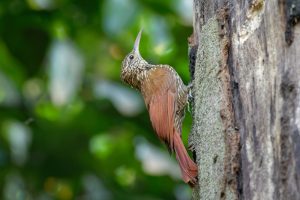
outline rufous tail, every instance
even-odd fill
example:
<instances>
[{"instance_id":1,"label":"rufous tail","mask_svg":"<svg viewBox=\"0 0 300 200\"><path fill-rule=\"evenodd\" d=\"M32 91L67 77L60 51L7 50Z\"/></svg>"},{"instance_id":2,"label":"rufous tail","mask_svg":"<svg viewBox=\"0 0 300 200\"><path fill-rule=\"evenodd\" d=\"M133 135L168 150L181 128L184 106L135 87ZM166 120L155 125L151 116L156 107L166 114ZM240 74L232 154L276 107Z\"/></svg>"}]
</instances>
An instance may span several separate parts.
<instances>
[{"instance_id":1,"label":"rufous tail","mask_svg":"<svg viewBox=\"0 0 300 200\"><path fill-rule=\"evenodd\" d=\"M187 152L179 134L175 132L174 137L174 147L176 155L176 158L179 164L181 170L182 178L182 179L192 187L194 187L197 181L198 169L197 165L192 161Z\"/></svg>"}]
</instances>

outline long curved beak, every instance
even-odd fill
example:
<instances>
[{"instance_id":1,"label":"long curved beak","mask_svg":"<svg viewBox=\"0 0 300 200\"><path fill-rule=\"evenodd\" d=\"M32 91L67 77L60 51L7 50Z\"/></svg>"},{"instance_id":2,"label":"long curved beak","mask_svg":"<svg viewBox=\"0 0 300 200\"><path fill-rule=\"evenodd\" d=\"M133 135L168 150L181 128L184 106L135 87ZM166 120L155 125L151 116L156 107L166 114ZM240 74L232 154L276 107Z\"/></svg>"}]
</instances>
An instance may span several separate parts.
<instances>
[{"instance_id":1,"label":"long curved beak","mask_svg":"<svg viewBox=\"0 0 300 200\"><path fill-rule=\"evenodd\" d=\"M138 53L139 55L139 47L141 36L143 29L143 27L139 32L137 36L134 44L134 49L133 47L134 52Z\"/></svg>"}]
</instances>

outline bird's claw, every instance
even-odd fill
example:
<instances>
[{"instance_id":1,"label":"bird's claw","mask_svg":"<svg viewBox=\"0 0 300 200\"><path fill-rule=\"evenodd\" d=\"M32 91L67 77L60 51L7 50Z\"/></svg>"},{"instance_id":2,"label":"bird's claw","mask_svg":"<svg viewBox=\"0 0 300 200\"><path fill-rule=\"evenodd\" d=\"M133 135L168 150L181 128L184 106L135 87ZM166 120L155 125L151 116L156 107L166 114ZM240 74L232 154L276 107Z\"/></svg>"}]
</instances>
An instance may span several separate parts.
<instances>
[{"instance_id":1,"label":"bird's claw","mask_svg":"<svg viewBox=\"0 0 300 200\"><path fill-rule=\"evenodd\" d=\"M194 98L192 92L193 83L191 82L190 82L187 87L188 88L188 92L187 97L188 95L188 101L187 106L188 112L191 112L191 108L190 108L192 104L193 106Z\"/></svg>"}]
</instances>

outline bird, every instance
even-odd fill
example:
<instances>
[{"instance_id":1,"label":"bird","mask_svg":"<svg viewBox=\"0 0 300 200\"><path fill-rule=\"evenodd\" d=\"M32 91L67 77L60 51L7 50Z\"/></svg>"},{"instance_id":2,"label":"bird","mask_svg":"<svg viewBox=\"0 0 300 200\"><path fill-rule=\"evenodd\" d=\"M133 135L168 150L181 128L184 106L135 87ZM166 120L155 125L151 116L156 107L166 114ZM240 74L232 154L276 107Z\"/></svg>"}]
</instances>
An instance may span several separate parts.
<instances>
[{"instance_id":1,"label":"bird","mask_svg":"<svg viewBox=\"0 0 300 200\"><path fill-rule=\"evenodd\" d=\"M168 65L164 64L153 65L143 59L139 51L139 45L143 29L141 29L136 38L133 49L129 54L127 54L122 62L121 71L121 80L132 87L138 90L142 94L147 109L149 113L150 120L153 128L160 140L165 143L170 153L176 152L175 153L180 169L183 181L193 187L197 184L198 168L196 164L189 156L181 138L182 124L185 114L185 108L188 103L189 88L185 85L175 69Z\"/></svg>"}]
</instances>

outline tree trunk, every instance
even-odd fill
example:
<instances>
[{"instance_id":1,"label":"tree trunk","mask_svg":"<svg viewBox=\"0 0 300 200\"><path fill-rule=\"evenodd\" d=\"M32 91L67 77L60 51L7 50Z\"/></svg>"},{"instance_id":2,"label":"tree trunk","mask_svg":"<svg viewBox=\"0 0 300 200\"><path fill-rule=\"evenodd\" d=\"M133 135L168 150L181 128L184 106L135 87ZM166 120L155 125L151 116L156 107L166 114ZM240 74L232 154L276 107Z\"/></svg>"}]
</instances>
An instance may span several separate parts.
<instances>
[{"instance_id":1,"label":"tree trunk","mask_svg":"<svg viewBox=\"0 0 300 200\"><path fill-rule=\"evenodd\" d=\"M193 113L194 124L189 140L190 145L194 150L199 168L199 185L194 190L193 199L256 199L260 200L277 199L300 199L300 51L300 25L296 23L300 18L300 0L239 0L194 0L194 33L189 39L189 46L190 67L193 79L193 94L194 98Z\"/></svg>"}]
</instances>

